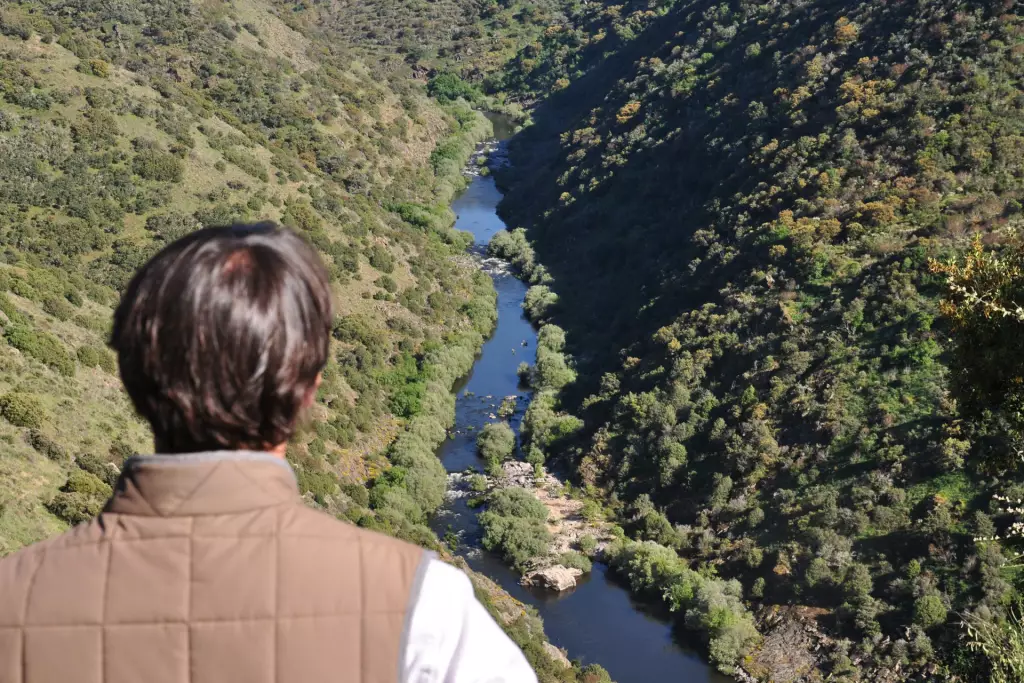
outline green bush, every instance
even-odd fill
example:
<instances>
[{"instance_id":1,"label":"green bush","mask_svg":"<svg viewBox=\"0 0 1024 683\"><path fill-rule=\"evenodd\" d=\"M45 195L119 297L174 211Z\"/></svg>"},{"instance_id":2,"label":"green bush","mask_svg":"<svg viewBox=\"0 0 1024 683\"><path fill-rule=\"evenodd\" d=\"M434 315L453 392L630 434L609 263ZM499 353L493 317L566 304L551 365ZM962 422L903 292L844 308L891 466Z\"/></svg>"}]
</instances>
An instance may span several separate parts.
<instances>
[{"instance_id":1,"label":"green bush","mask_svg":"<svg viewBox=\"0 0 1024 683\"><path fill-rule=\"evenodd\" d=\"M5 336L8 343L26 355L35 359L53 368L63 375L74 376L75 366L74 361L66 351L62 343L55 337L43 331L35 330L25 326L15 324L10 326L6 329Z\"/></svg>"},{"instance_id":2,"label":"green bush","mask_svg":"<svg viewBox=\"0 0 1024 683\"><path fill-rule=\"evenodd\" d=\"M64 462L68 460L68 454L65 448L37 428L31 428L26 435L26 440L32 448L49 459L58 462Z\"/></svg>"},{"instance_id":3,"label":"green bush","mask_svg":"<svg viewBox=\"0 0 1024 683\"><path fill-rule=\"evenodd\" d=\"M53 316L62 321L70 320L75 314L75 308L63 297L55 297L51 296L44 299L42 306L43 310Z\"/></svg>"},{"instance_id":4,"label":"green bush","mask_svg":"<svg viewBox=\"0 0 1024 683\"><path fill-rule=\"evenodd\" d=\"M87 345L79 348L76 353L78 360L83 366L93 368L99 368L110 374L117 374L117 360L109 350L94 346Z\"/></svg>"},{"instance_id":5,"label":"green bush","mask_svg":"<svg viewBox=\"0 0 1024 683\"><path fill-rule=\"evenodd\" d=\"M484 530L483 544L486 549L497 552L517 570L524 571L530 560L546 555L551 538L545 523L548 516L548 510L542 503L525 489L516 488L498 490L488 499L488 508L478 517Z\"/></svg>"},{"instance_id":6,"label":"green bush","mask_svg":"<svg viewBox=\"0 0 1024 683\"><path fill-rule=\"evenodd\" d=\"M469 479L469 486L470 490L479 493L483 492L487 490L488 482L486 477L480 474L474 474Z\"/></svg>"},{"instance_id":7,"label":"green bush","mask_svg":"<svg viewBox=\"0 0 1024 683\"><path fill-rule=\"evenodd\" d=\"M178 212L171 212L164 214L154 215L147 218L145 228L165 242L172 242L201 227L199 221L193 216Z\"/></svg>"},{"instance_id":8,"label":"green bush","mask_svg":"<svg viewBox=\"0 0 1024 683\"><path fill-rule=\"evenodd\" d=\"M337 479L333 474L306 468L296 468L296 475L300 494L310 493L319 504L325 505L329 499L337 493L339 486Z\"/></svg>"},{"instance_id":9,"label":"green bush","mask_svg":"<svg viewBox=\"0 0 1024 683\"><path fill-rule=\"evenodd\" d=\"M430 79L427 86L428 93L439 100L445 102L463 98L471 102L477 100L481 95L478 89L462 80L458 75L450 72L443 72Z\"/></svg>"},{"instance_id":10,"label":"green bush","mask_svg":"<svg viewBox=\"0 0 1024 683\"><path fill-rule=\"evenodd\" d=\"M105 502L112 495L112 490L109 485L91 473L84 470L76 468L69 473L67 480L52 500L47 503L47 508L55 515L71 524L77 524L88 520L99 514Z\"/></svg>"},{"instance_id":11,"label":"green bush","mask_svg":"<svg viewBox=\"0 0 1024 683\"><path fill-rule=\"evenodd\" d=\"M588 522L595 522L603 520L605 515L602 505L598 502L591 499L586 499L581 508L580 514L583 519Z\"/></svg>"},{"instance_id":12,"label":"green bush","mask_svg":"<svg viewBox=\"0 0 1024 683\"><path fill-rule=\"evenodd\" d=\"M927 594L917 599L914 604L914 622L925 629L929 629L945 623L948 613L947 609L941 597L935 594Z\"/></svg>"},{"instance_id":13,"label":"green bush","mask_svg":"<svg viewBox=\"0 0 1024 683\"><path fill-rule=\"evenodd\" d=\"M110 64L100 59L93 58L83 60L76 66L76 70L82 73L96 76L102 78L108 78L110 73Z\"/></svg>"},{"instance_id":14,"label":"green bush","mask_svg":"<svg viewBox=\"0 0 1024 683\"><path fill-rule=\"evenodd\" d=\"M31 395L19 392L10 392L0 397L0 414L10 423L19 427L39 428L47 417L45 409L38 399Z\"/></svg>"},{"instance_id":15,"label":"green bush","mask_svg":"<svg viewBox=\"0 0 1024 683\"><path fill-rule=\"evenodd\" d=\"M119 475L117 469L108 461L95 454L86 452L76 456L75 463L80 469L93 475L113 488Z\"/></svg>"},{"instance_id":16,"label":"green bush","mask_svg":"<svg viewBox=\"0 0 1024 683\"><path fill-rule=\"evenodd\" d=\"M164 182L180 182L184 172L184 164L178 157L171 153L154 148L142 148L137 151L132 166L134 172L143 179Z\"/></svg>"},{"instance_id":17,"label":"green bush","mask_svg":"<svg viewBox=\"0 0 1024 683\"><path fill-rule=\"evenodd\" d=\"M516 439L514 431L506 422L487 423L481 430L477 437L476 444L480 455L489 463L499 463L510 458L515 451Z\"/></svg>"},{"instance_id":18,"label":"green bush","mask_svg":"<svg viewBox=\"0 0 1024 683\"><path fill-rule=\"evenodd\" d=\"M87 521L97 516L102 510L104 501L78 493L71 493L60 491L46 505L47 509L57 517L73 525Z\"/></svg>"},{"instance_id":19,"label":"green bush","mask_svg":"<svg viewBox=\"0 0 1024 683\"><path fill-rule=\"evenodd\" d=\"M567 552L562 554L558 558L557 563L569 568L579 569L585 573L589 573L592 569L592 561L586 556L577 552Z\"/></svg>"},{"instance_id":20,"label":"green bush","mask_svg":"<svg viewBox=\"0 0 1024 683\"><path fill-rule=\"evenodd\" d=\"M65 483L61 490L70 493L77 493L102 499L104 500L110 497L112 490L111 486L92 473L80 468L71 470Z\"/></svg>"},{"instance_id":21,"label":"green bush","mask_svg":"<svg viewBox=\"0 0 1024 683\"><path fill-rule=\"evenodd\" d=\"M488 502L488 511L505 516L546 521L549 513L545 505L528 491L517 487L513 487L499 490L492 495Z\"/></svg>"},{"instance_id":22,"label":"green bush","mask_svg":"<svg viewBox=\"0 0 1024 683\"><path fill-rule=\"evenodd\" d=\"M249 175L264 182L269 181L269 175L265 166L259 159L252 155L239 149L232 148L228 148L221 151L227 161L233 164Z\"/></svg>"},{"instance_id":23,"label":"green bush","mask_svg":"<svg viewBox=\"0 0 1024 683\"><path fill-rule=\"evenodd\" d=\"M690 628L704 633L708 639L711 658L727 674L760 640L751 616L742 603L742 588L738 582L707 578L691 569L686 561L680 558L674 550L650 541L639 542L626 541L612 544L605 553L610 566L627 579L634 591L664 600L672 611L681 611L685 616L685 623Z\"/></svg>"},{"instance_id":24,"label":"green bush","mask_svg":"<svg viewBox=\"0 0 1024 683\"><path fill-rule=\"evenodd\" d=\"M578 544L581 551L588 556L592 555L596 549L597 545L597 542L593 535L586 534L579 538Z\"/></svg>"},{"instance_id":25,"label":"green bush","mask_svg":"<svg viewBox=\"0 0 1024 683\"><path fill-rule=\"evenodd\" d=\"M341 490L360 507L369 507L369 493L365 487L357 483L345 482L341 486Z\"/></svg>"},{"instance_id":26,"label":"green bush","mask_svg":"<svg viewBox=\"0 0 1024 683\"><path fill-rule=\"evenodd\" d=\"M518 571L524 571L528 566L530 561L546 554L551 537L543 521L537 519L502 516L489 509L480 514L479 518L484 530L483 545L485 549L499 553L505 561Z\"/></svg>"}]
</instances>

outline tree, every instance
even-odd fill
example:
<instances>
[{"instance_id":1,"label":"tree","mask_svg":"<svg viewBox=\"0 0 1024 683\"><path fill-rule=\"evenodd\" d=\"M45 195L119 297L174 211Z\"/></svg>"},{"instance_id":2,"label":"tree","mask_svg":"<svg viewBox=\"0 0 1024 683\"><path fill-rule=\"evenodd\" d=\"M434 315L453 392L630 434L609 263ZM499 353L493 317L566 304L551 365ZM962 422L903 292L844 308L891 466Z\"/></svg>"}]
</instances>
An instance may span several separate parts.
<instances>
[{"instance_id":1,"label":"tree","mask_svg":"<svg viewBox=\"0 0 1024 683\"><path fill-rule=\"evenodd\" d=\"M450 72L442 72L430 79L427 88L429 94L441 101L447 102L462 98L472 102L477 100L480 96L480 92L473 86L465 82L458 76Z\"/></svg>"},{"instance_id":2,"label":"tree","mask_svg":"<svg viewBox=\"0 0 1024 683\"><path fill-rule=\"evenodd\" d=\"M516 439L514 432L507 422L489 423L483 427L478 435L476 443L479 453L489 464L498 463L510 458L515 451Z\"/></svg>"},{"instance_id":3,"label":"tree","mask_svg":"<svg viewBox=\"0 0 1024 683\"><path fill-rule=\"evenodd\" d=\"M947 620L947 609L941 597L936 594L927 594L917 599L914 604L914 622L926 630L942 624Z\"/></svg>"}]
</instances>

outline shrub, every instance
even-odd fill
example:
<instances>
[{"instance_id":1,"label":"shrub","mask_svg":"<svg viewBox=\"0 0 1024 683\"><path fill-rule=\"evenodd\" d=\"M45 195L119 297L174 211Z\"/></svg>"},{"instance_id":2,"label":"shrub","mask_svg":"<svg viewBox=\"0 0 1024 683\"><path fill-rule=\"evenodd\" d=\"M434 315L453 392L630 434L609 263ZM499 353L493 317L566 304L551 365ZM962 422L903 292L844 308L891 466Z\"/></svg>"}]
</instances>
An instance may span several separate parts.
<instances>
[{"instance_id":1,"label":"shrub","mask_svg":"<svg viewBox=\"0 0 1024 683\"><path fill-rule=\"evenodd\" d=\"M548 510L538 499L525 489L514 487L497 491L488 502L488 511L503 516L546 521L548 517Z\"/></svg>"},{"instance_id":2,"label":"shrub","mask_svg":"<svg viewBox=\"0 0 1024 683\"><path fill-rule=\"evenodd\" d=\"M531 560L546 554L551 538L545 524L548 514L547 508L529 492L520 488L501 489L493 494L488 502L488 509L480 515L480 522L484 529L483 545L485 549L497 552L517 570L523 571Z\"/></svg>"},{"instance_id":3,"label":"shrub","mask_svg":"<svg viewBox=\"0 0 1024 683\"><path fill-rule=\"evenodd\" d=\"M996 618L987 608L981 608L965 616L963 623L969 637L968 648L974 652L983 654L991 666L989 683L1016 683L1024 679L1024 619L1020 618L1023 610L1019 604L1010 609L1007 618L1003 619Z\"/></svg>"},{"instance_id":4,"label":"shrub","mask_svg":"<svg viewBox=\"0 0 1024 683\"><path fill-rule=\"evenodd\" d=\"M173 154L154 148L142 148L137 151L132 166L134 172L143 179L164 182L180 182L184 172L184 164L178 157Z\"/></svg>"},{"instance_id":5,"label":"shrub","mask_svg":"<svg viewBox=\"0 0 1024 683\"><path fill-rule=\"evenodd\" d=\"M93 58L82 60L75 68L82 73L96 76L102 78L108 78L110 74L110 64L100 59Z\"/></svg>"},{"instance_id":6,"label":"shrub","mask_svg":"<svg viewBox=\"0 0 1024 683\"><path fill-rule=\"evenodd\" d=\"M587 534L579 538L578 546L583 553L589 556L593 554L597 546L597 542L593 535Z\"/></svg>"},{"instance_id":7,"label":"shrub","mask_svg":"<svg viewBox=\"0 0 1024 683\"><path fill-rule=\"evenodd\" d=\"M345 482L341 484L341 491L350 498L353 502L362 507L369 507L369 493L365 487L357 483Z\"/></svg>"},{"instance_id":8,"label":"shrub","mask_svg":"<svg viewBox=\"0 0 1024 683\"><path fill-rule=\"evenodd\" d=\"M232 148L228 148L222 151L226 160L236 166L247 174L264 182L268 182L269 175L265 166L258 158L244 151Z\"/></svg>"},{"instance_id":9,"label":"shrub","mask_svg":"<svg viewBox=\"0 0 1024 683\"><path fill-rule=\"evenodd\" d=\"M499 463L511 457L514 452L516 439L514 431L506 422L499 422L486 424L477 436L476 444L480 455L489 463Z\"/></svg>"},{"instance_id":10,"label":"shrub","mask_svg":"<svg viewBox=\"0 0 1024 683\"><path fill-rule=\"evenodd\" d=\"M602 520L604 517L604 510L599 502L590 499L585 500L581 508L580 514L583 519L589 522L596 522Z\"/></svg>"},{"instance_id":11,"label":"shrub","mask_svg":"<svg viewBox=\"0 0 1024 683\"><path fill-rule=\"evenodd\" d=\"M52 500L47 503L46 507L54 515L73 525L87 521L97 516L102 510L104 501L89 497L81 494L71 493L61 491L56 494Z\"/></svg>"},{"instance_id":12,"label":"shrub","mask_svg":"<svg viewBox=\"0 0 1024 683\"><path fill-rule=\"evenodd\" d=\"M585 573L589 573L592 569L592 561L586 556L577 552L567 552L560 555L557 563L569 568L579 569Z\"/></svg>"},{"instance_id":13,"label":"shrub","mask_svg":"<svg viewBox=\"0 0 1024 683\"><path fill-rule=\"evenodd\" d=\"M63 375L74 376L75 366L74 361L65 350L63 344L55 337L43 331L35 330L23 325L12 325L7 328L5 336L9 344L23 353L53 368Z\"/></svg>"},{"instance_id":14,"label":"shrub","mask_svg":"<svg viewBox=\"0 0 1024 683\"><path fill-rule=\"evenodd\" d=\"M81 347L77 350L76 355L79 361L83 366L93 368L99 368L111 374L117 374L117 361L113 354L108 350L94 346L87 345Z\"/></svg>"},{"instance_id":15,"label":"shrub","mask_svg":"<svg viewBox=\"0 0 1024 683\"><path fill-rule=\"evenodd\" d=\"M612 679L606 669L597 664L589 664L581 670L579 678L580 683L612 683Z\"/></svg>"},{"instance_id":16,"label":"shrub","mask_svg":"<svg viewBox=\"0 0 1024 683\"><path fill-rule=\"evenodd\" d=\"M126 442L121 438L117 438L112 442L108 452L113 463L121 463L125 460L138 454L135 448Z\"/></svg>"},{"instance_id":17,"label":"shrub","mask_svg":"<svg viewBox=\"0 0 1024 683\"><path fill-rule=\"evenodd\" d=\"M54 515L72 524L77 524L88 520L99 514L105 502L112 493L111 487L106 483L91 473L81 469L75 468L69 474L67 480L62 488L46 506Z\"/></svg>"},{"instance_id":18,"label":"shrub","mask_svg":"<svg viewBox=\"0 0 1024 683\"><path fill-rule=\"evenodd\" d=\"M83 469L79 468L71 471L65 484L61 490L66 492L82 494L106 500L112 493L112 488L97 476Z\"/></svg>"},{"instance_id":19,"label":"shrub","mask_svg":"<svg viewBox=\"0 0 1024 683\"><path fill-rule=\"evenodd\" d=\"M526 296L522 305L527 315L532 321L539 322L543 322L553 311L558 302L558 296L547 285L534 285L528 289Z\"/></svg>"},{"instance_id":20,"label":"shrub","mask_svg":"<svg viewBox=\"0 0 1024 683\"><path fill-rule=\"evenodd\" d=\"M484 529L483 545L486 550L497 552L518 571L524 571L531 560L546 554L551 538L544 523L537 519L502 516L488 509L480 515L480 521Z\"/></svg>"},{"instance_id":21,"label":"shrub","mask_svg":"<svg viewBox=\"0 0 1024 683\"><path fill-rule=\"evenodd\" d=\"M44 298L42 306L43 310L53 316L62 321L66 321L72 318L75 314L75 309L64 297L51 297Z\"/></svg>"},{"instance_id":22,"label":"shrub","mask_svg":"<svg viewBox=\"0 0 1024 683\"><path fill-rule=\"evenodd\" d=\"M924 629L928 629L943 624L947 618L947 609L941 597L935 594L928 594L916 599L914 606L914 621Z\"/></svg>"},{"instance_id":23,"label":"shrub","mask_svg":"<svg viewBox=\"0 0 1024 683\"><path fill-rule=\"evenodd\" d=\"M113 487L118 477L118 471L110 462L93 453L81 453L75 457L75 463L80 469L93 475L110 486Z\"/></svg>"},{"instance_id":24,"label":"shrub","mask_svg":"<svg viewBox=\"0 0 1024 683\"><path fill-rule=\"evenodd\" d=\"M28 431L26 435L26 440L32 448L49 459L58 462L65 462L68 458L67 451L59 444L37 428L33 428Z\"/></svg>"},{"instance_id":25,"label":"shrub","mask_svg":"<svg viewBox=\"0 0 1024 683\"><path fill-rule=\"evenodd\" d=\"M202 227L198 220L193 216L177 212L163 214L150 216L146 221L146 229L165 242L171 242Z\"/></svg>"},{"instance_id":26,"label":"shrub","mask_svg":"<svg viewBox=\"0 0 1024 683\"><path fill-rule=\"evenodd\" d=\"M759 637L751 616L741 602L742 588L738 582L708 578L692 570L686 561L680 558L674 550L650 541L640 542L627 541L611 544L606 554L610 566L627 579L634 591L664 600L672 611L683 611L687 627L704 633L708 640L711 659L722 671L731 672L740 659L756 644Z\"/></svg>"},{"instance_id":27,"label":"shrub","mask_svg":"<svg viewBox=\"0 0 1024 683\"><path fill-rule=\"evenodd\" d=\"M334 474L303 468L299 468L296 473L299 490L301 494L311 493L318 504L325 505L330 497L334 496L338 490L338 482Z\"/></svg>"},{"instance_id":28,"label":"shrub","mask_svg":"<svg viewBox=\"0 0 1024 683\"><path fill-rule=\"evenodd\" d=\"M480 93L476 88L462 80L458 75L448 72L442 72L428 81L427 90L430 95L443 102L447 102L462 98L472 102L480 97Z\"/></svg>"},{"instance_id":29,"label":"shrub","mask_svg":"<svg viewBox=\"0 0 1024 683\"><path fill-rule=\"evenodd\" d=\"M19 392L11 392L0 397L0 413L7 421L16 426L34 428L38 429L46 418L46 413L41 403L33 396Z\"/></svg>"}]
</instances>

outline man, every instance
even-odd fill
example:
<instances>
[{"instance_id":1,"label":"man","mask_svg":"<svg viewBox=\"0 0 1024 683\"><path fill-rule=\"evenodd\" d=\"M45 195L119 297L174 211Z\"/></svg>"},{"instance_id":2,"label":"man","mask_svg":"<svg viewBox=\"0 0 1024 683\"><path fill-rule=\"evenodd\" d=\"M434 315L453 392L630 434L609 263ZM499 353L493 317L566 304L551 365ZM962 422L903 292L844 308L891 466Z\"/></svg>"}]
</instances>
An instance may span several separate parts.
<instances>
[{"instance_id":1,"label":"man","mask_svg":"<svg viewBox=\"0 0 1024 683\"><path fill-rule=\"evenodd\" d=\"M343 523L303 505L284 452L302 413L311 406L328 355L332 308L325 268L311 247L292 232L268 223L201 230L166 247L136 274L115 313L111 344L118 353L121 376L135 408L151 424L157 454L127 460L114 494L99 518L0 561L0 683L317 682L408 683L492 681L535 682L525 658L475 599L467 576L414 546Z\"/></svg>"}]
</instances>

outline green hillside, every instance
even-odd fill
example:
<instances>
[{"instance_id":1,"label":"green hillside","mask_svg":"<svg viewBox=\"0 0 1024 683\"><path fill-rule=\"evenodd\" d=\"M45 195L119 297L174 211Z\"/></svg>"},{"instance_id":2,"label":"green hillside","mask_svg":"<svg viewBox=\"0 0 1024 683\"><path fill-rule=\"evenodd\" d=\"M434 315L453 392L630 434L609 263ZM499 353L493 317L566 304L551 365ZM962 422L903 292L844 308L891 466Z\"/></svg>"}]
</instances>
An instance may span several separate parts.
<instances>
[{"instance_id":1,"label":"green hillside","mask_svg":"<svg viewBox=\"0 0 1024 683\"><path fill-rule=\"evenodd\" d=\"M485 331L491 322L489 285L471 270L447 265L464 240L451 232L443 207L456 182L460 151L453 145L448 176L436 175L429 161L440 139L481 137L483 126L472 111L437 109L406 79L385 80L341 50L331 55L315 40L283 23L270 3L145 3L132 12L83 2L71 16L38 2L3 9L0 72L0 205L4 251L0 274L4 322L0 387L10 407L4 409L3 498L0 550L9 550L54 531L59 525L44 507L71 523L93 512L102 497L74 478L65 485L63 470L84 464L109 484L125 454L150 451L147 434L120 390L114 359L104 345L112 307L134 269L163 244L199 226L271 217L303 231L327 256L338 297L337 352L321 392L317 429L293 448L304 486L325 501L340 480L360 484L384 466L380 454L407 419L422 411L424 356L446 336ZM422 205L432 220L413 225L385 207L398 203Z\"/></svg>"},{"instance_id":2,"label":"green hillside","mask_svg":"<svg viewBox=\"0 0 1024 683\"><path fill-rule=\"evenodd\" d=\"M120 3L101 0L15 0L0 7L0 441L0 557L98 513L126 456L152 451L151 438L120 387L114 355L105 347L113 308L132 273L162 245L202 226L273 218L301 232L321 251L330 270L338 313L333 330L332 354L308 425L287 451L307 502L345 520L402 537L446 554L425 520L442 502L447 474L433 453L455 413L451 386L468 368L495 319L492 281L464 254L469 236L455 232L448 201L466 183L460 171L475 144L490 132L488 121L456 96L442 105L428 96L422 73L401 58L387 60L365 36L340 34L318 7L271 0ZM543 681L574 681L585 672L556 663L536 615L484 577L470 572L481 598L527 654ZM497 37L510 55L537 25L520 18ZM434 66L447 66L430 35L421 43L435 52ZM483 72L493 66L491 57L463 65ZM344 25L345 9L332 5L330 17Z\"/></svg>"},{"instance_id":3,"label":"green hillside","mask_svg":"<svg viewBox=\"0 0 1024 683\"><path fill-rule=\"evenodd\" d=\"M996 496L1016 501L1024 495L1021 467L1019 282L1024 123L1020 93L1024 27L1015 2L668 2L583 3L519 54L498 86L512 99L536 103L532 124L512 144L513 167L499 177L510 190L503 207L511 225L524 226L530 245L514 232L503 245L534 285L526 305L533 318L563 327L574 366L556 353L525 424L532 458L560 462L613 510L631 539L611 551L611 561L636 589L687 613L686 622L709 635L713 660L777 680L1005 680L967 642L962 617L998 629L1018 593L1016 513ZM737 580L764 638L740 628L744 606L722 595L720 623L696 623L707 613L690 568L703 576ZM977 241L983 254L962 266L945 266Z\"/></svg>"}]
</instances>

